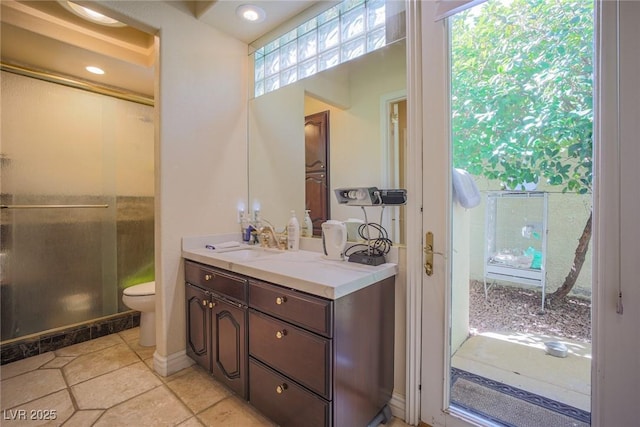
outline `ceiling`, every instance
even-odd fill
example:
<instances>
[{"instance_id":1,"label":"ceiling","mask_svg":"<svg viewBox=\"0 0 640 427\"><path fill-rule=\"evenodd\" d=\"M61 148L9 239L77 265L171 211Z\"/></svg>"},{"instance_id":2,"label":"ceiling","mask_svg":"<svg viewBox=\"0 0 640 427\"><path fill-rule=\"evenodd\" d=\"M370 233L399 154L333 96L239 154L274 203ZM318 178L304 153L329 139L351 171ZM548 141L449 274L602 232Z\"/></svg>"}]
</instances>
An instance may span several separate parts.
<instances>
[{"instance_id":1,"label":"ceiling","mask_svg":"<svg viewBox=\"0 0 640 427\"><path fill-rule=\"evenodd\" d=\"M110 27L92 23L73 14L57 0L35 1L2 0L0 4L1 32L0 37L2 62L61 75L146 96L153 97L154 89L154 36L127 26L119 27ZM296 16L311 8L328 7L336 1L290 0L250 0L266 11L266 18L263 22L255 24L241 21L236 14L236 7L250 1L228 0L207 1L199 0L174 0L166 2L191 14L197 19L237 39L249 44ZM99 77L85 71L86 65L94 65L104 69L106 73Z\"/></svg>"},{"instance_id":2,"label":"ceiling","mask_svg":"<svg viewBox=\"0 0 640 427\"><path fill-rule=\"evenodd\" d=\"M231 36L248 44L258 39L283 23L300 14L306 10L314 7L327 8L337 1L297 0L218 0L216 1L195 1L195 16L201 21ZM249 3L261 7L266 13L265 21L258 23L252 23L241 19L235 14L238 6Z\"/></svg>"}]
</instances>

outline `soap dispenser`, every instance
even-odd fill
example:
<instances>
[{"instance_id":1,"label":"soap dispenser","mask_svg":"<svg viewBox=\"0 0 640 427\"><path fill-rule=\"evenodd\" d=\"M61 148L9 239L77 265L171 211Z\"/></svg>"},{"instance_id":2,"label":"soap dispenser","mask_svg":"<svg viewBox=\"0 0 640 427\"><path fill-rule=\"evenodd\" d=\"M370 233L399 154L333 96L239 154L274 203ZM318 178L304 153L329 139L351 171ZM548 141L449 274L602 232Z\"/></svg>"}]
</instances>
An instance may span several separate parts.
<instances>
[{"instance_id":1,"label":"soap dispenser","mask_svg":"<svg viewBox=\"0 0 640 427\"><path fill-rule=\"evenodd\" d=\"M291 216L287 224L287 246L289 250L294 251L298 251L299 249L300 227L299 223L295 215L295 211L291 209Z\"/></svg>"},{"instance_id":2,"label":"soap dispenser","mask_svg":"<svg viewBox=\"0 0 640 427\"><path fill-rule=\"evenodd\" d=\"M304 216L301 232L301 236L304 237L312 237L313 233L313 224L310 215L310 210L305 210L305 218Z\"/></svg>"}]
</instances>

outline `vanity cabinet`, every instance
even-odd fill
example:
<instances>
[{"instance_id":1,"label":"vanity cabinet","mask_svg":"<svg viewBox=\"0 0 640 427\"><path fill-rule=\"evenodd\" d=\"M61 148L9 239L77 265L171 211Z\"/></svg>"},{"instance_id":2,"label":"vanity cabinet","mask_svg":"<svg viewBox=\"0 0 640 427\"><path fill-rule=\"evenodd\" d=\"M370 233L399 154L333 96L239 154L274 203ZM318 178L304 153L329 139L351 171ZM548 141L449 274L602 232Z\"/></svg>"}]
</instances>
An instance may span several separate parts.
<instances>
[{"instance_id":1,"label":"vanity cabinet","mask_svg":"<svg viewBox=\"0 0 640 427\"><path fill-rule=\"evenodd\" d=\"M215 378L226 385L240 396L247 400L247 308L246 303L247 279L240 276L234 275L203 265L186 261L185 266L186 285L187 353L194 361L212 373Z\"/></svg>"},{"instance_id":2,"label":"vanity cabinet","mask_svg":"<svg viewBox=\"0 0 640 427\"><path fill-rule=\"evenodd\" d=\"M391 414L388 404L393 390L394 350L394 275L335 299L329 299L284 286L186 260L187 354L279 426L343 427L364 426L390 420Z\"/></svg>"}]
</instances>

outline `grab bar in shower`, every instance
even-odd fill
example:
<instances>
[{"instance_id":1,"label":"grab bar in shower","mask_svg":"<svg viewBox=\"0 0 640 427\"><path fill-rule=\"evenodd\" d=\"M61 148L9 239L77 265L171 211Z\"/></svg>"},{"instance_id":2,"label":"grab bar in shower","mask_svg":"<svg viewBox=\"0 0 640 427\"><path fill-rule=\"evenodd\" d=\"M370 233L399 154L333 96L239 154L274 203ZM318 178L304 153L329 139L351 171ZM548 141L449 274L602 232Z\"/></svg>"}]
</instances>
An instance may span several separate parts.
<instances>
[{"instance_id":1,"label":"grab bar in shower","mask_svg":"<svg viewBox=\"0 0 640 427\"><path fill-rule=\"evenodd\" d=\"M79 204L75 205L0 205L0 209L41 209L56 208L54 209L63 208L107 208L110 206L107 204Z\"/></svg>"}]
</instances>

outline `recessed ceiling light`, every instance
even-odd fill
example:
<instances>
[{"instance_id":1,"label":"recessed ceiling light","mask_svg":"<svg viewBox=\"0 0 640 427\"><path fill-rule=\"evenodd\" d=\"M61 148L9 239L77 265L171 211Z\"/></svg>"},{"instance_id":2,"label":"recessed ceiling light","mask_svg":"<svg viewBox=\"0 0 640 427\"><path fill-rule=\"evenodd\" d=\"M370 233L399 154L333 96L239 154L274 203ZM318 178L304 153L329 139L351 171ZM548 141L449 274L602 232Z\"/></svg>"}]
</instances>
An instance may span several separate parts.
<instances>
[{"instance_id":1,"label":"recessed ceiling light","mask_svg":"<svg viewBox=\"0 0 640 427\"><path fill-rule=\"evenodd\" d=\"M236 10L236 14L242 19L254 23L258 23L263 21L266 17L266 13L263 9L258 6L250 4L240 5Z\"/></svg>"},{"instance_id":2,"label":"recessed ceiling light","mask_svg":"<svg viewBox=\"0 0 640 427\"><path fill-rule=\"evenodd\" d=\"M94 74L101 75L105 74L105 71L100 68L93 66L88 66L87 65L86 70Z\"/></svg>"},{"instance_id":3,"label":"recessed ceiling light","mask_svg":"<svg viewBox=\"0 0 640 427\"><path fill-rule=\"evenodd\" d=\"M65 1L59 0L59 3L74 14L92 22L97 23L102 25L118 27L125 26L122 22L106 16L89 8L80 5L69 1Z\"/></svg>"}]
</instances>

